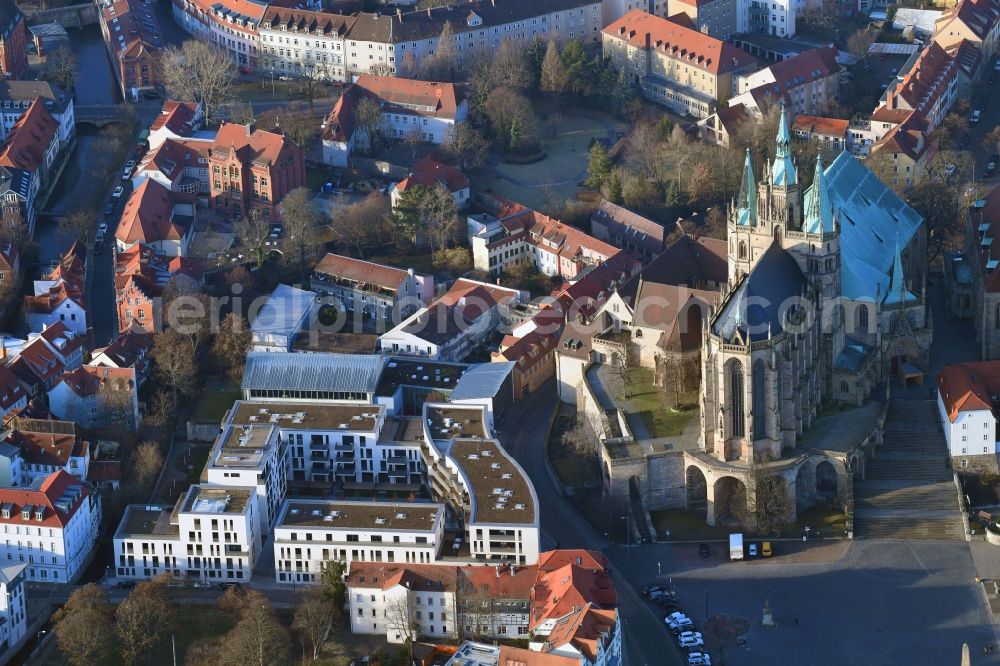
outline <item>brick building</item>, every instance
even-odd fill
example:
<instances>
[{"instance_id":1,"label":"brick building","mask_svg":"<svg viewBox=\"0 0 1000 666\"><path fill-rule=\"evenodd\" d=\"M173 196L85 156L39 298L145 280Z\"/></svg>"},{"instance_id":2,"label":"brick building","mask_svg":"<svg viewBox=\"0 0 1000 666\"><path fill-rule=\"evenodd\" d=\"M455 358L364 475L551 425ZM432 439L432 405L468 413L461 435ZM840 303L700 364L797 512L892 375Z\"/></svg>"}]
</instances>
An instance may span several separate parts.
<instances>
[{"instance_id":1,"label":"brick building","mask_svg":"<svg viewBox=\"0 0 1000 666\"><path fill-rule=\"evenodd\" d=\"M3 0L0 4L0 70L6 79L19 79L24 78L28 71L27 48L27 35L24 16L13 0Z\"/></svg>"},{"instance_id":2,"label":"brick building","mask_svg":"<svg viewBox=\"0 0 1000 666\"><path fill-rule=\"evenodd\" d=\"M119 88L126 98L137 102L139 91L157 89L162 82L159 60L164 46L164 42L158 20L151 4L138 0L117 0L101 5L99 18L103 37L110 54L114 72Z\"/></svg>"},{"instance_id":3,"label":"brick building","mask_svg":"<svg viewBox=\"0 0 1000 666\"><path fill-rule=\"evenodd\" d=\"M210 198L212 208L237 220L245 214L256 212L265 219L275 220L280 217L278 205L283 197L292 190L305 185L304 157L301 149L281 134L256 129L251 125L224 123L219 130L209 154L210 176Z\"/></svg>"}]
</instances>

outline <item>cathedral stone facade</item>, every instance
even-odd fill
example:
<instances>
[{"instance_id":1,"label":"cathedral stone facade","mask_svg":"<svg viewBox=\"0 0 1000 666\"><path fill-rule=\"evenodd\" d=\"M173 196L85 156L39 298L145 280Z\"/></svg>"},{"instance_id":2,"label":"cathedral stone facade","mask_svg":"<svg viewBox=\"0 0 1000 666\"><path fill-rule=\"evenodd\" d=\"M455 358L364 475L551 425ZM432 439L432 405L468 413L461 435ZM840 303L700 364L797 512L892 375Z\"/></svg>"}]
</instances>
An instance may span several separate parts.
<instances>
[{"instance_id":1,"label":"cathedral stone facade","mask_svg":"<svg viewBox=\"0 0 1000 666\"><path fill-rule=\"evenodd\" d=\"M686 454L687 478L697 484L729 476L744 484L746 501L752 504L762 474L784 479L779 485L789 497L789 519L795 518L799 467L815 470L824 454L803 448L803 439L817 419L822 404L833 401L859 407L886 381L921 382L929 361L931 329L924 298L926 243L923 220L846 151L827 167L817 158L810 187L802 188L799 170L792 158L787 117L782 112L774 159L757 175L748 149L739 193L730 211L727 233L729 273L722 299L708 318L702 344L700 451ZM707 488L710 523L715 523L713 489ZM849 480L849 471L841 460L836 477ZM699 467L701 475L691 473L691 466Z\"/></svg>"}]
</instances>

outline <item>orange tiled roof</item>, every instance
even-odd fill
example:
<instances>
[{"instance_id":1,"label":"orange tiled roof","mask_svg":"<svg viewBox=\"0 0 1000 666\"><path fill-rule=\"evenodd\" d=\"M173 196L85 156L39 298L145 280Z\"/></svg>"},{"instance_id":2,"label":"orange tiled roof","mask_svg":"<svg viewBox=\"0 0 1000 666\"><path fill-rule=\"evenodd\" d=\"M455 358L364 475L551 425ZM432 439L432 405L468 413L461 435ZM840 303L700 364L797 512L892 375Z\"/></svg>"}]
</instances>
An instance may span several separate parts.
<instances>
[{"instance_id":1,"label":"orange tiled roof","mask_svg":"<svg viewBox=\"0 0 1000 666\"><path fill-rule=\"evenodd\" d=\"M849 121L845 119L841 119L807 115L797 115L793 123L792 131L797 131L826 136L845 137L849 125Z\"/></svg>"},{"instance_id":2,"label":"orange tiled roof","mask_svg":"<svg viewBox=\"0 0 1000 666\"><path fill-rule=\"evenodd\" d=\"M21 169L27 171L35 171L43 164L46 151L52 143L58 130L59 123L49 114L40 98L35 98L28 110L16 122L0 155L0 166Z\"/></svg>"},{"instance_id":3,"label":"orange tiled roof","mask_svg":"<svg viewBox=\"0 0 1000 666\"><path fill-rule=\"evenodd\" d=\"M191 196L173 192L152 179L147 179L130 195L115 234L116 238L125 244L131 245L137 242L150 243L166 240L180 240L185 232L184 228L172 221L172 213L175 203L191 200Z\"/></svg>"},{"instance_id":4,"label":"orange tiled roof","mask_svg":"<svg viewBox=\"0 0 1000 666\"><path fill-rule=\"evenodd\" d=\"M946 409L950 421L954 422L962 411L989 410L996 416L994 396L1000 395L1000 361L980 361L945 366L940 373L938 383L940 395Z\"/></svg>"},{"instance_id":5,"label":"orange tiled roof","mask_svg":"<svg viewBox=\"0 0 1000 666\"><path fill-rule=\"evenodd\" d=\"M211 153L234 151L240 161L251 161L269 164L276 164L285 156L294 150L294 146L284 135L254 128L250 126L224 122L219 129L211 146Z\"/></svg>"},{"instance_id":6,"label":"orange tiled roof","mask_svg":"<svg viewBox=\"0 0 1000 666\"><path fill-rule=\"evenodd\" d=\"M170 100L165 100L160 113L149 127L151 133L165 127L178 136L190 136L194 129L194 119L197 112L198 105L193 102Z\"/></svg>"},{"instance_id":7,"label":"orange tiled roof","mask_svg":"<svg viewBox=\"0 0 1000 666\"><path fill-rule=\"evenodd\" d=\"M9 524L56 528L63 528L83 503L88 501L89 491L86 486L62 469L48 476L37 490L26 488L0 488L0 505L10 505L10 518L5 518L0 515L0 524ZM56 507L56 502L71 488L78 488L76 498L69 507L68 511L64 512ZM22 517L22 507L32 507L31 515L26 519ZM35 511L38 507L43 510L42 520L35 520Z\"/></svg>"},{"instance_id":8,"label":"orange tiled roof","mask_svg":"<svg viewBox=\"0 0 1000 666\"><path fill-rule=\"evenodd\" d=\"M132 392L134 388L135 373L133 368L112 368L83 365L75 370L64 374L60 383L65 383L73 392L82 397L97 394L106 383L114 391L127 391Z\"/></svg>"},{"instance_id":9,"label":"orange tiled roof","mask_svg":"<svg viewBox=\"0 0 1000 666\"><path fill-rule=\"evenodd\" d=\"M454 193L469 187L469 181L463 173L456 168L436 161L428 156L423 158L414 164L409 175L396 186L397 190L401 192L405 191L410 187L416 186L433 187L438 184L442 185L450 192Z\"/></svg>"},{"instance_id":10,"label":"orange tiled roof","mask_svg":"<svg viewBox=\"0 0 1000 666\"><path fill-rule=\"evenodd\" d=\"M730 44L675 21L661 18L635 8L604 28L602 32L606 35L627 41L632 46L644 49L648 47L673 59L682 61L686 66L719 75L740 69L755 62L749 54Z\"/></svg>"}]
</instances>

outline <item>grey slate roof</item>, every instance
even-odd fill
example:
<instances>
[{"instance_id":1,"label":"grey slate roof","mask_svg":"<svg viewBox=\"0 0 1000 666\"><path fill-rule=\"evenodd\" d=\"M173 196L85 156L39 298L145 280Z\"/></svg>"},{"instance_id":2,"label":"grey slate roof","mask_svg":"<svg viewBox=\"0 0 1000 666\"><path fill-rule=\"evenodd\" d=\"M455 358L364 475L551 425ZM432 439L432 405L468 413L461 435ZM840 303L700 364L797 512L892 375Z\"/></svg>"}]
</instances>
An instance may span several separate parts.
<instances>
[{"instance_id":1,"label":"grey slate roof","mask_svg":"<svg viewBox=\"0 0 1000 666\"><path fill-rule=\"evenodd\" d=\"M15 579L27 568L27 564L11 564L0 568L0 582L8 584L12 582Z\"/></svg>"},{"instance_id":2,"label":"grey slate roof","mask_svg":"<svg viewBox=\"0 0 1000 666\"><path fill-rule=\"evenodd\" d=\"M57 115L63 113L72 99L59 87L46 81L12 80L0 80L0 102L11 100L15 100L31 102L37 97L41 97L47 111Z\"/></svg>"},{"instance_id":3,"label":"grey slate roof","mask_svg":"<svg viewBox=\"0 0 1000 666\"><path fill-rule=\"evenodd\" d=\"M509 362L487 363L474 364L467 369L459 379L450 397L451 401L473 399L492 398L496 397L505 381L512 371L515 365L514 360Z\"/></svg>"},{"instance_id":4,"label":"grey slate roof","mask_svg":"<svg viewBox=\"0 0 1000 666\"><path fill-rule=\"evenodd\" d=\"M360 392L374 393L376 389L386 358L379 355L364 355L329 353L293 353L249 352L241 385L244 390L278 390L282 389L297 390Z\"/></svg>"},{"instance_id":5,"label":"grey slate roof","mask_svg":"<svg viewBox=\"0 0 1000 666\"><path fill-rule=\"evenodd\" d=\"M730 295L725 305L712 324L712 331L727 341L733 341L738 329L745 343L748 333L752 342L767 339L770 327L771 334L777 335L783 331L785 319L792 299L800 296L808 283L794 258L776 242L771 245L746 278Z\"/></svg>"}]
</instances>

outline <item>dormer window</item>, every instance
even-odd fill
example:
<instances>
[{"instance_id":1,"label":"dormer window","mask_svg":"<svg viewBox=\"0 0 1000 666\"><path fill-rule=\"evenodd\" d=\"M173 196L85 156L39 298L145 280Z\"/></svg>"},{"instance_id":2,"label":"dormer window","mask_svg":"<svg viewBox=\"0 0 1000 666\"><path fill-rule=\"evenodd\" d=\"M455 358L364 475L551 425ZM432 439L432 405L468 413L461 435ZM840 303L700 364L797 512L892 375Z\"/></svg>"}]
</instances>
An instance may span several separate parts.
<instances>
[{"instance_id":1,"label":"dormer window","mask_svg":"<svg viewBox=\"0 0 1000 666\"><path fill-rule=\"evenodd\" d=\"M44 511L45 511L43 506L37 506L34 513L35 520L40 522L44 520Z\"/></svg>"},{"instance_id":2,"label":"dormer window","mask_svg":"<svg viewBox=\"0 0 1000 666\"><path fill-rule=\"evenodd\" d=\"M21 516L23 520L30 520L31 512L31 505L25 505L22 509Z\"/></svg>"}]
</instances>

